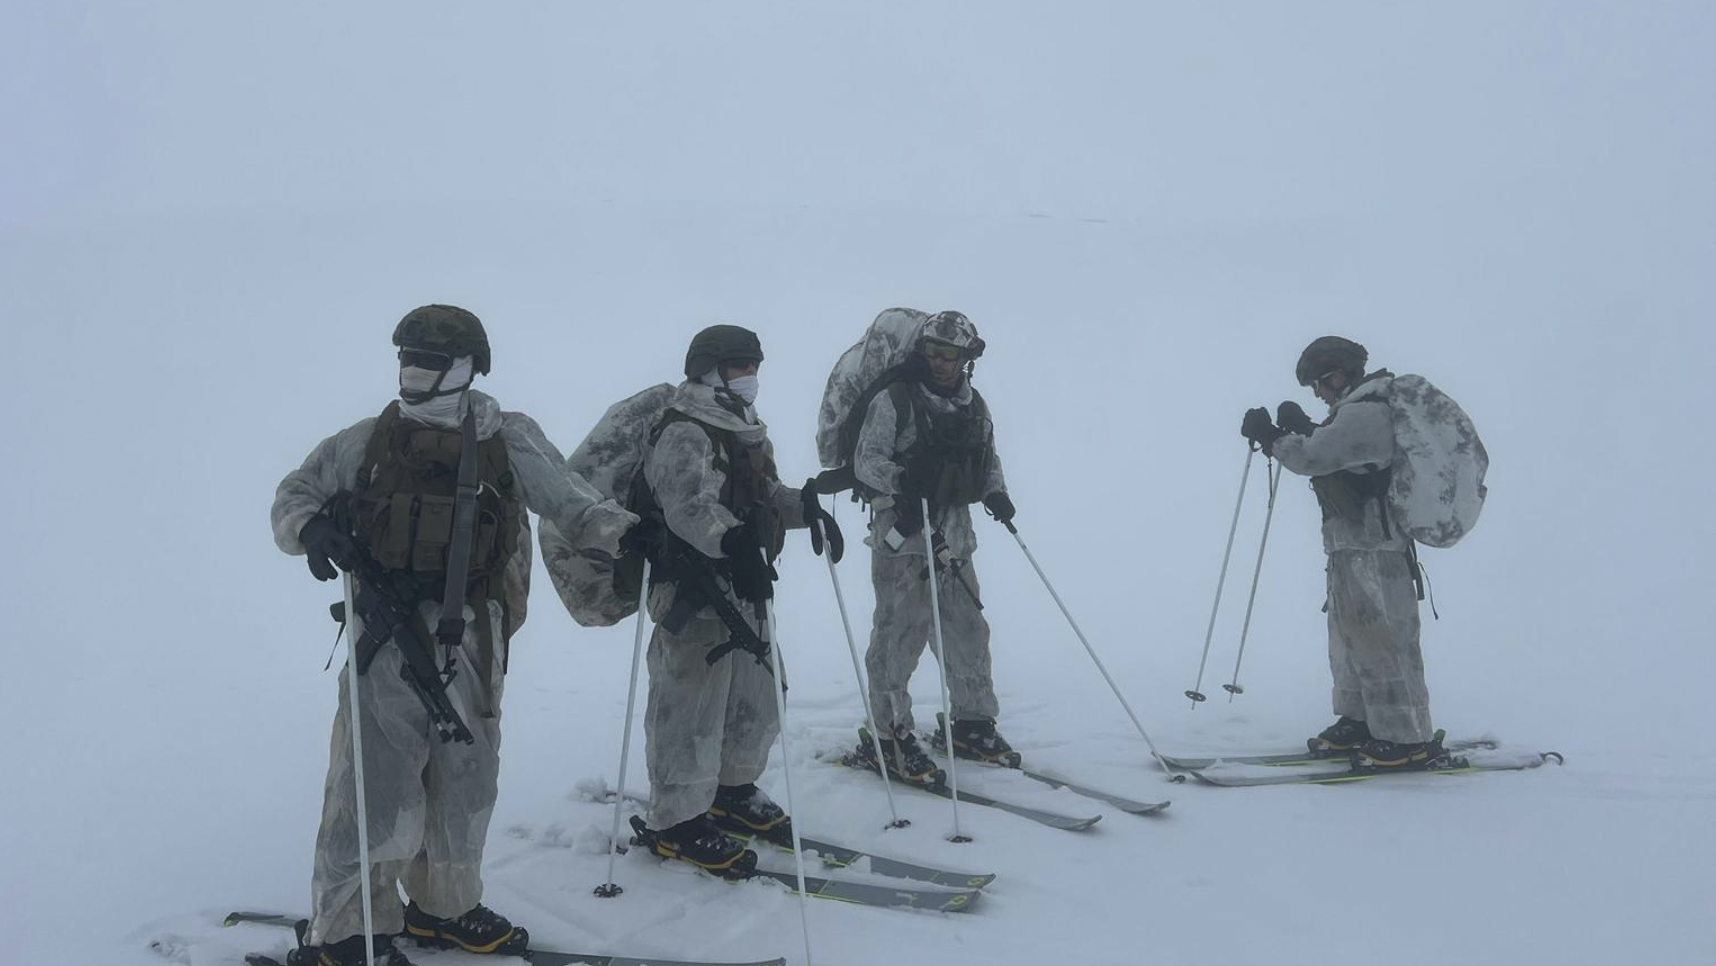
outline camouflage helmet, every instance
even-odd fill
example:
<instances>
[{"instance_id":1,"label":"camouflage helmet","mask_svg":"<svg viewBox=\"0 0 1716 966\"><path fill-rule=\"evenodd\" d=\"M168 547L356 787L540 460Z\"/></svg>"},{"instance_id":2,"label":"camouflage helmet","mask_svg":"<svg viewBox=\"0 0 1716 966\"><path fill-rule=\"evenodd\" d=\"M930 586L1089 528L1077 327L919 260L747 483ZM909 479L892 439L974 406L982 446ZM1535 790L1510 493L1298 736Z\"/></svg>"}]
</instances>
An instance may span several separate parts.
<instances>
[{"instance_id":1,"label":"camouflage helmet","mask_svg":"<svg viewBox=\"0 0 1716 966\"><path fill-rule=\"evenodd\" d=\"M431 304L414 309L401 320L393 334L392 341L395 346L421 349L453 356L474 356L474 372L486 375L490 370L491 359L489 342L481 322L473 313L453 305Z\"/></svg>"},{"instance_id":2,"label":"camouflage helmet","mask_svg":"<svg viewBox=\"0 0 1716 966\"><path fill-rule=\"evenodd\" d=\"M944 310L929 317L925 322L919 336L919 342L935 342L953 346L961 350L967 360L975 360L983 354L986 344L979 335L974 324L960 311Z\"/></svg>"},{"instance_id":3,"label":"camouflage helmet","mask_svg":"<svg viewBox=\"0 0 1716 966\"><path fill-rule=\"evenodd\" d=\"M764 356L757 333L737 325L719 324L702 329L692 339L685 358L684 371L688 379L698 379L719 364L762 363Z\"/></svg>"},{"instance_id":4,"label":"camouflage helmet","mask_svg":"<svg viewBox=\"0 0 1716 966\"><path fill-rule=\"evenodd\" d=\"M1368 359L1368 353L1365 347L1351 340L1337 336L1324 336L1313 341L1303 350L1296 367L1296 376L1300 385L1309 386L1320 377L1336 370L1362 374Z\"/></svg>"}]
</instances>

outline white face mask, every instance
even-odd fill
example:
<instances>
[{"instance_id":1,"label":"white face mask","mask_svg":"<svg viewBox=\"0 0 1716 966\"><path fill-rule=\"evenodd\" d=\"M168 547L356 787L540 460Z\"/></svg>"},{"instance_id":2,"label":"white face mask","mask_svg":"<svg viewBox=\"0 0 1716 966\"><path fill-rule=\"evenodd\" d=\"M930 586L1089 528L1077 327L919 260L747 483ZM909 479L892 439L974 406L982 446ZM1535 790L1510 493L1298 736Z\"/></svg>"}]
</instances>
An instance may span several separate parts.
<instances>
[{"instance_id":1,"label":"white face mask","mask_svg":"<svg viewBox=\"0 0 1716 966\"><path fill-rule=\"evenodd\" d=\"M727 389L748 405L754 404L759 388L758 377L754 375L746 375L729 380L726 385Z\"/></svg>"}]
</instances>

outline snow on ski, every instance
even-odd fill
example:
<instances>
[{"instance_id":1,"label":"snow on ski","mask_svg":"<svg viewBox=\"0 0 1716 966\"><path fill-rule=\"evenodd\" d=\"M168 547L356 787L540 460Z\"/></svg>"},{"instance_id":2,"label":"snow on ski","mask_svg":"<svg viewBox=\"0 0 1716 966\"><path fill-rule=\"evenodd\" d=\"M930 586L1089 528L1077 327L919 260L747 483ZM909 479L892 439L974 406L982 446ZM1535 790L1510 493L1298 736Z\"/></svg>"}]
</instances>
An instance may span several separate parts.
<instances>
[{"instance_id":1,"label":"snow on ski","mask_svg":"<svg viewBox=\"0 0 1716 966\"><path fill-rule=\"evenodd\" d=\"M1533 753L1535 757L1514 760L1478 761L1463 757L1452 758L1445 766L1406 769L1356 766L1351 764L1329 769L1287 768L1266 765L1253 769L1245 764L1233 765L1229 763L1200 770L1195 768L1189 772L1201 782L1222 787L1251 787L1269 785L1314 784L1348 784L1381 778L1414 775L1458 775L1502 771L1522 771L1536 768L1550 761L1563 765L1564 758L1557 752Z\"/></svg>"},{"instance_id":2,"label":"snow on ski","mask_svg":"<svg viewBox=\"0 0 1716 966\"><path fill-rule=\"evenodd\" d=\"M982 889L997 878L993 873L973 873L944 869L880 855L862 849L801 835L800 841L807 854L813 854L827 866L834 868L848 868L868 859L868 871L875 875L919 881L959 890ZM724 831L737 838L764 842L782 851L791 852L790 840L776 840L763 836L745 834L723 826ZM628 789L624 795L628 800L647 805L648 796ZM601 800L611 803L613 799L610 791Z\"/></svg>"},{"instance_id":3,"label":"snow on ski","mask_svg":"<svg viewBox=\"0 0 1716 966\"><path fill-rule=\"evenodd\" d=\"M681 961L658 958L644 958L616 955L570 953L543 949L530 949L521 957L502 957L497 960L503 962L509 959L521 959L533 966L785 966L784 958L736 963L718 963L698 961ZM223 925L230 926L247 923L293 928L302 917L270 913L235 911L224 918ZM278 960L259 954L249 954L245 959L248 966L281 966Z\"/></svg>"},{"instance_id":4,"label":"snow on ski","mask_svg":"<svg viewBox=\"0 0 1716 966\"><path fill-rule=\"evenodd\" d=\"M1350 753L1342 752L1317 754L1306 750L1285 753L1240 754L1198 758L1162 756L1162 761L1172 769L1191 771L1206 769L1219 764L1235 764L1285 766L1324 764L1345 761ZM1470 739L1446 742L1444 746L1450 752L1478 750L1492 750L1498 747L1498 743L1489 739Z\"/></svg>"}]
</instances>

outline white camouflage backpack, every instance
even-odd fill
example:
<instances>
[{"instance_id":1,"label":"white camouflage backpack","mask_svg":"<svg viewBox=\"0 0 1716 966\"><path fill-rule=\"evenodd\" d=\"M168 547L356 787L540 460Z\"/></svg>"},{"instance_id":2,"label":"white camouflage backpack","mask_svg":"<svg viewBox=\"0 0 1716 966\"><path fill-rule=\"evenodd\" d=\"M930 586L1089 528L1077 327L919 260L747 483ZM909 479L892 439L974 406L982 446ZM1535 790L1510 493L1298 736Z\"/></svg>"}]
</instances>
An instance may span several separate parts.
<instances>
[{"instance_id":1,"label":"white camouflage backpack","mask_svg":"<svg viewBox=\"0 0 1716 966\"><path fill-rule=\"evenodd\" d=\"M873 396L888 383L890 371L909 360L928 316L925 312L907 308L890 308L879 314L866 331L864 337L841 355L830 374L820 408L816 440L819 458L824 467L832 469L849 465L865 412Z\"/></svg>"},{"instance_id":2,"label":"white camouflage backpack","mask_svg":"<svg viewBox=\"0 0 1716 966\"><path fill-rule=\"evenodd\" d=\"M1484 482L1490 460L1469 416L1455 401L1420 375L1394 376L1388 394L1396 446L1388 498L1392 518L1417 542L1436 548L1451 547L1476 526L1488 490Z\"/></svg>"},{"instance_id":3,"label":"white camouflage backpack","mask_svg":"<svg viewBox=\"0 0 1716 966\"><path fill-rule=\"evenodd\" d=\"M582 626L611 626L636 613L638 606L643 558L629 550L616 559L598 551L578 551L547 518L540 520L539 535L544 561L553 585L573 618ZM604 496L628 507L634 481L641 469L648 438L677 391L675 386L662 382L612 405L567 461L567 468L583 477Z\"/></svg>"}]
</instances>

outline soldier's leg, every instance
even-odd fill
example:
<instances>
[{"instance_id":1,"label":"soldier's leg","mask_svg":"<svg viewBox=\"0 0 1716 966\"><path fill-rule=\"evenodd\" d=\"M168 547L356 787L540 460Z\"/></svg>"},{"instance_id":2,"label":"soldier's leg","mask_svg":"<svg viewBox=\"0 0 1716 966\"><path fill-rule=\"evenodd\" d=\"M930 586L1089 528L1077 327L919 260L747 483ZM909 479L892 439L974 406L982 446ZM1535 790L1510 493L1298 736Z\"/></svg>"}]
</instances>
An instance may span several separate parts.
<instances>
[{"instance_id":1,"label":"soldier's leg","mask_svg":"<svg viewBox=\"0 0 1716 966\"><path fill-rule=\"evenodd\" d=\"M938 584L939 601L942 617L943 645L953 715L955 720L980 719L994 720L998 716L999 706L993 684L989 624L977 605L981 592L973 561L956 561L959 570L945 569Z\"/></svg>"},{"instance_id":2,"label":"soldier's leg","mask_svg":"<svg viewBox=\"0 0 1716 966\"><path fill-rule=\"evenodd\" d=\"M646 758L651 786L651 801L646 821L649 829L663 830L705 813L714 798L720 775L725 738L729 688L735 664L752 660L749 655L736 650L709 666L704 659L709 647L699 640L687 640L656 625L647 652L649 683L645 723Z\"/></svg>"},{"instance_id":3,"label":"soldier's leg","mask_svg":"<svg viewBox=\"0 0 1716 966\"><path fill-rule=\"evenodd\" d=\"M922 576L925 557L906 554L893 555L879 550L872 554L872 573L875 602L870 644L865 656L872 710L878 727L886 733L908 733L915 727L908 685L928 641L930 614L927 580Z\"/></svg>"},{"instance_id":4,"label":"soldier's leg","mask_svg":"<svg viewBox=\"0 0 1716 966\"><path fill-rule=\"evenodd\" d=\"M380 650L366 673L358 676L374 927L379 934L403 931L403 910L395 884L422 845L426 796L422 777L432 741L422 706L401 677L403 657L391 643ZM346 681L349 668L341 672L339 701L330 746L330 761L312 879L310 943L319 945L342 940L363 932L361 873L351 737L352 718Z\"/></svg>"},{"instance_id":5,"label":"soldier's leg","mask_svg":"<svg viewBox=\"0 0 1716 966\"><path fill-rule=\"evenodd\" d=\"M1332 597L1331 618L1338 616L1342 636L1358 675L1366 720L1374 737L1398 743L1427 742L1434 734L1420 646L1418 604L1406 554L1393 551L1341 551L1330 555L1330 570Z\"/></svg>"},{"instance_id":6,"label":"soldier's leg","mask_svg":"<svg viewBox=\"0 0 1716 966\"><path fill-rule=\"evenodd\" d=\"M722 660L730 663L723 745L718 780L720 785L734 786L754 783L763 773L773 744L778 736L780 728L775 692L777 685L769 664L761 663L742 651L734 651ZM782 674L786 673L782 654Z\"/></svg>"},{"instance_id":7,"label":"soldier's leg","mask_svg":"<svg viewBox=\"0 0 1716 966\"><path fill-rule=\"evenodd\" d=\"M449 696L475 739L472 743L434 741L425 773L427 796L423 846L402 878L407 896L432 917L454 918L474 908L482 900L481 862L498 789L501 698L505 683L498 667L503 659L499 653L488 702L481 701L481 681L478 672L479 652L475 630L468 628L460 657L460 672L453 680ZM496 649L501 649L499 604L494 605L490 616ZM482 717L484 706L492 709L494 717Z\"/></svg>"},{"instance_id":8,"label":"soldier's leg","mask_svg":"<svg viewBox=\"0 0 1716 966\"><path fill-rule=\"evenodd\" d=\"M1357 665L1352 657L1352 647L1343 634L1341 613L1348 606L1345 602L1337 603L1337 595L1346 593L1344 586L1337 586L1333 559L1326 566L1327 595L1325 605L1329 658L1332 677L1332 704L1334 713L1338 716L1359 721L1365 721L1365 709Z\"/></svg>"}]
</instances>

